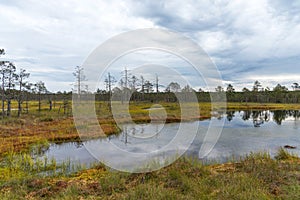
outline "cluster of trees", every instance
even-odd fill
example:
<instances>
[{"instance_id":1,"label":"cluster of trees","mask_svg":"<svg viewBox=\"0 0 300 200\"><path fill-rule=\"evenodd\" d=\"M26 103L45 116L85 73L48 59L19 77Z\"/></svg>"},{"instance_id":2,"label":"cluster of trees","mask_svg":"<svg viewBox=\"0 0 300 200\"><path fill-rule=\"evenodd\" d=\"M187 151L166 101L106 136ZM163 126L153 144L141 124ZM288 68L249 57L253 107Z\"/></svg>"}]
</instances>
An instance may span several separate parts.
<instances>
[{"instance_id":1,"label":"cluster of trees","mask_svg":"<svg viewBox=\"0 0 300 200\"><path fill-rule=\"evenodd\" d=\"M146 80L143 75L139 76L133 75L125 68L123 72L122 71L122 76L119 82L116 81L115 77L108 73L104 80L105 86L105 90L97 89L96 94L97 100L109 100L113 94L115 100L121 100L128 99L129 93L131 100L140 101L176 101L176 97L174 93L189 92L197 92L188 85L181 88L180 84L176 82L172 82L165 86L159 83L159 78L157 73L154 81ZM164 88L164 90L160 91L159 88ZM76 92L80 91L76 88ZM79 82L77 79L77 83Z\"/></svg>"},{"instance_id":2,"label":"cluster of trees","mask_svg":"<svg viewBox=\"0 0 300 200\"><path fill-rule=\"evenodd\" d=\"M226 88L218 85L213 92L206 92L200 88L198 91L187 85L182 88L178 82L172 82L165 86L159 84L159 80L157 74L154 83L147 80L142 76L138 77L134 75L131 75L127 69L124 69L122 78L119 83L119 86L115 86L117 83L115 78L109 73L107 75L105 81L106 90L97 89L96 95L98 100L109 100L112 94L117 97L119 93L120 101L123 94L130 93L131 95L131 100L160 101L177 101L176 92L178 96L191 92L195 92L199 101L206 102L211 101L211 97L213 94L216 98L221 93L225 93L227 97L227 101L234 102L249 102L282 103L300 103L300 87L298 83L293 83L292 85L293 91L289 91L287 87L277 84L272 90L266 86L265 89L259 81L255 81L251 89L243 88L242 91L236 91L232 84L228 84ZM162 91L159 91L159 88L166 88Z\"/></svg>"},{"instance_id":3,"label":"cluster of trees","mask_svg":"<svg viewBox=\"0 0 300 200\"><path fill-rule=\"evenodd\" d=\"M2 117L11 115L11 103L13 99L18 101L18 116L20 116L22 112L22 103L26 100L26 112L28 112L28 101L30 97L32 98L31 94L35 94L35 96L38 96L39 104L39 112L41 109L41 103L42 95L48 93L44 82L40 81L31 84L28 80L30 73L26 72L26 70L21 68L22 69L17 70L16 66L12 62L8 61L0 61L0 81L1 89L0 87L1 97L1 103L2 101L1 107ZM0 48L0 56L5 55L5 50Z\"/></svg>"},{"instance_id":4,"label":"cluster of trees","mask_svg":"<svg viewBox=\"0 0 300 200\"><path fill-rule=\"evenodd\" d=\"M245 102L249 102L280 103L299 103L300 101L300 88L298 83L294 83L290 86L293 88L293 91L289 91L287 87L280 84L277 84L272 90L268 87L264 88L260 82L259 81L255 81L253 87L251 88L253 89L243 88L241 92L236 92L234 88L231 84L228 85L226 89L227 100L233 102L238 102L242 101ZM216 89L216 91L220 91L218 90Z\"/></svg>"},{"instance_id":5,"label":"cluster of trees","mask_svg":"<svg viewBox=\"0 0 300 200\"><path fill-rule=\"evenodd\" d=\"M139 77L130 73L130 71L125 68L123 72L122 71L122 76L118 84L115 78L115 77L110 74L112 73L107 73L107 76L106 76L104 81L105 85L105 90L98 89L96 93L99 94L118 93L125 90L132 92L137 92L145 94L155 93L166 92L175 92L194 91L190 86L186 85L185 87L181 88L180 84L176 82L172 82L166 86L160 84L159 81L158 75L156 73L155 80L155 81L146 80L142 75ZM160 92L159 88L165 88L165 90ZM76 76L77 82L79 82L78 80L78 76ZM78 71L78 67L74 70ZM114 85L119 84L119 87ZM76 90L79 91L79 89Z\"/></svg>"},{"instance_id":6,"label":"cluster of trees","mask_svg":"<svg viewBox=\"0 0 300 200\"><path fill-rule=\"evenodd\" d=\"M174 102L178 101L178 97L182 97L189 101L187 94L193 92L197 95L198 101L203 102L207 102L211 101L211 95L217 96L221 94L226 94L228 102L247 102L300 103L300 86L297 82L292 84L293 91L289 91L287 87L277 84L272 90L267 87L265 89L259 81L255 81L251 89L243 88L242 91L236 91L232 84L228 84L225 89L221 86L217 86L214 91L206 92L201 89L197 91L188 85L182 87L175 80L166 86L160 84L158 74L153 81L148 80L141 76L132 75L130 71L125 68L119 83L111 73L107 73L104 83L105 89L99 89L95 92L96 96L96 100L110 100L113 94L117 99L123 101L123 99L137 101L161 101ZM85 83L86 79L83 67L77 66L73 74L75 78L74 88L72 92L64 92L50 93L47 89L44 82L40 81L33 83L29 82L30 73L23 69L17 70L16 66L11 61L0 61L0 79L1 113L2 117L11 115L11 101L15 99L18 103L18 115L19 117L24 109L28 113L28 101L33 100L38 100L38 110L41 111L41 101L46 99L49 103L49 109L52 110L52 102L63 100L64 104L64 112L66 112L68 101L72 99L72 93L77 93L79 98L81 94L90 93L88 87ZM0 49L0 57L5 54L4 49ZM26 103L25 109L21 108L24 102ZM165 88L162 90L158 89Z\"/></svg>"}]
</instances>

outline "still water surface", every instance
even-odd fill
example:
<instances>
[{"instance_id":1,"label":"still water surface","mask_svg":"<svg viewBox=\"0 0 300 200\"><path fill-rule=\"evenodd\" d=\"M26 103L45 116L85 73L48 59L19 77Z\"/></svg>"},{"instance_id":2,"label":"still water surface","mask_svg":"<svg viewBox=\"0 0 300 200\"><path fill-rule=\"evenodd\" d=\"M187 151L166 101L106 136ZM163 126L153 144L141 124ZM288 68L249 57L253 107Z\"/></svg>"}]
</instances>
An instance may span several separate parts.
<instances>
[{"instance_id":1,"label":"still water surface","mask_svg":"<svg viewBox=\"0 0 300 200\"><path fill-rule=\"evenodd\" d=\"M215 160L223 162L233 157L237 158L253 152L264 151L269 152L273 157L281 146L288 145L298 147L289 151L300 156L300 111L290 111L281 110L277 111L237 111L222 113L214 113L217 115L208 120L189 122L185 122L186 134L189 134L189 127L193 128L199 124L198 134L186 153L188 156L198 157L198 153L202 144L203 139L211 121L218 120L225 118L225 123L220 137L217 143L205 159L210 160ZM110 142L127 151L144 153L153 151L161 148L168 143L174 138L181 123L164 124L126 125L122 128L123 132L121 134L108 137L104 139L95 139L81 143L77 142L68 142L60 144L51 144L49 148L41 157L55 158L58 163L68 160L75 164L79 163L88 165L97 161L86 149L92 149L104 143ZM112 152L109 158L117 161L123 158ZM175 152L169 152L171 155ZM111 152L107 151L108 155Z\"/></svg>"}]
</instances>

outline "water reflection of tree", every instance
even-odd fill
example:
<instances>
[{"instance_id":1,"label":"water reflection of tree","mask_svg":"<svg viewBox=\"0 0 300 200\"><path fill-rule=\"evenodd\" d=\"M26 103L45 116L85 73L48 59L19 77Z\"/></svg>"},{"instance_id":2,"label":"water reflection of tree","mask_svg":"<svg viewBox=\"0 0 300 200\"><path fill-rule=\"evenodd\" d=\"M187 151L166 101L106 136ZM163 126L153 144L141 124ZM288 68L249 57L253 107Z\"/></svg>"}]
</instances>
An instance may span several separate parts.
<instances>
[{"instance_id":1,"label":"water reflection of tree","mask_svg":"<svg viewBox=\"0 0 300 200\"><path fill-rule=\"evenodd\" d=\"M134 137L138 138L141 137L137 135L141 135L145 134L145 127L143 126L139 126L138 128L134 126L123 125L122 138L122 142L123 140L124 144L130 144L128 137L133 137L134 139ZM156 124L156 132L157 133L158 133L158 127ZM157 134L156 134L156 138L157 136Z\"/></svg>"},{"instance_id":2,"label":"water reflection of tree","mask_svg":"<svg viewBox=\"0 0 300 200\"><path fill-rule=\"evenodd\" d=\"M290 111L290 116L294 117L294 118L296 121L299 117L300 119L300 111L298 110L294 110Z\"/></svg>"},{"instance_id":3,"label":"water reflection of tree","mask_svg":"<svg viewBox=\"0 0 300 200\"><path fill-rule=\"evenodd\" d=\"M283 120L285 120L288 115L288 111L286 110L277 110L273 111L273 120L279 125L281 125Z\"/></svg>"},{"instance_id":4,"label":"water reflection of tree","mask_svg":"<svg viewBox=\"0 0 300 200\"><path fill-rule=\"evenodd\" d=\"M215 110L216 116L216 117L219 121L220 120L224 117L225 111L221 109L216 111Z\"/></svg>"},{"instance_id":5,"label":"water reflection of tree","mask_svg":"<svg viewBox=\"0 0 300 200\"><path fill-rule=\"evenodd\" d=\"M266 114L267 116L266 112L268 111L252 111L252 115L254 127L260 127L265 121L266 116L265 118Z\"/></svg>"},{"instance_id":6,"label":"water reflection of tree","mask_svg":"<svg viewBox=\"0 0 300 200\"><path fill-rule=\"evenodd\" d=\"M264 122L268 122L270 119L270 112L268 111L260 111L254 110L256 111L243 111L242 119L245 121L250 119L252 116L253 123L255 127L260 127Z\"/></svg>"},{"instance_id":7,"label":"water reflection of tree","mask_svg":"<svg viewBox=\"0 0 300 200\"><path fill-rule=\"evenodd\" d=\"M128 130L127 126L123 126L123 130L124 142L126 145L128 142Z\"/></svg>"},{"instance_id":8,"label":"water reflection of tree","mask_svg":"<svg viewBox=\"0 0 300 200\"><path fill-rule=\"evenodd\" d=\"M273 120L279 125L281 125L284 120L288 117L293 117L296 121L299 117L300 119L300 111L298 110L275 110L277 111L273 111Z\"/></svg>"},{"instance_id":9,"label":"water reflection of tree","mask_svg":"<svg viewBox=\"0 0 300 200\"><path fill-rule=\"evenodd\" d=\"M271 117L270 111L266 111L258 110L253 111L245 110L244 112L243 110L242 119L245 121L249 120L252 118L254 126L257 127L258 127L265 122L271 121L270 120L270 115ZM276 110L271 112L273 115L273 119L276 124L281 125L284 120L286 120L287 117L291 117L294 118L295 121L300 118L300 110ZM228 121L231 121L235 116L234 117L234 112L226 112Z\"/></svg>"},{"instance_id":10,"label":"water reflection of tree","mask_svg":"<svg viewBox=\"0 0 300 200\"><path fill-rule=\"evenodd\" d=\"M81 148L83 146L83 142L79 141L78 141L74 143L76 148Z\"/></svg>"},{"instance_id":11,"label":"water reflection of tree","mask_svg":"<svg viewBox=\"0 0 300 200\"><path fill-rule=\"evenodd\" d=\"M227 119L229 122L232 121L235 116L234 113L235 115L235 111L227 111L226 114L227 115Z\"/></svg>"},{"instance_id":12,"label":"water reflection of tree","mask_svg":"<svg viewBox=\"0 0 300 200\"><path fill-rule=\"evenodd\" d=\"M243 114L242 119L245 121L250 119L251 115L251 111L245 110L247 111L243 111Z\"/></svg>"},{"instance_id":13,"label":"water reflection of tree","mask_svg":"<svg viewBox=\"0 0 300 200\"><path fill-rule=\"evenodd\" d=\"M291 112L291 114L294 118L294 127L296 130L298 126L299 128L299 125L298 125L300 121L298 120L300 117L300 111L299 110L295 110Z\"/></svg>"}]
</instances>

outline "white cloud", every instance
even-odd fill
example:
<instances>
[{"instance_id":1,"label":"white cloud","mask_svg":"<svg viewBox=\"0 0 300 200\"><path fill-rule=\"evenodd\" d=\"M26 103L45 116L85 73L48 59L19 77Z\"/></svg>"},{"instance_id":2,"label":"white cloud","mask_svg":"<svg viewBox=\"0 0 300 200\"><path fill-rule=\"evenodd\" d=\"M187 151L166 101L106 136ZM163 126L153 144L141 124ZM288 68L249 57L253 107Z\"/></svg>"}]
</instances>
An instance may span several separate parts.
<instances>
[{"instance_id":1,"label":"white cloud","mask_svg":"<svg viewBox=\"0 0 300 200\"><path fill-rule=\"evenodd\" d=\"M233 40L225 33L221 31L213 31L215 32L207 31L202 31L198 33L197 34L196 39L203 49L212 54L228 50L228 49L232 48L232 44Z\"/></svg>"},{"instance_id":2,"label":"white cloud","mask_svg":"<svg viewBox=\"0 0 300 200\"><path fill-rule=\"evenodd\" d=\"M222 73L225 82L241 85L250 85L256 75L268 77L268 84L272 84L277 81L285 84L290 80L288 72L296 76L300 74L298 63L300 63L300 1L293 1L289 2L280 0L270 1L265 0L239 1L220 0L214 1L198 1L194 0L180 1L139 1L131 0L119 1L115 0L109 1L100 1L92 0L82 1L76 0L56 1L40 1L36 0L20 1L13 0L0 3L0 47L5 48L7 53L6 57L15 62L18 67L24 68L31 72L33 80L49 77L42 80L49 81L49 88L53 90L68 90L73 79L72 72L76 65L81 65L92 50L104 41L119 33L139 28L160 27L172 29L192 38L210 55ZM68 83L61 88L61 84L54 84L63 81Z\"/></svg>"},{"instance_id":3,"label":"white cloud","mask_svg":"<svg viewBox=\"0 0 300 200\"><path fill-rule=\"evenodd\" d=\"M39 1L31 0L25 2L21 1L11 2L8 4L0 3L0 22L2 27L0 31L0 41L1 47L6 49L7 57L14 61L17 66L24 68L30 71L33 79L40 78L40 73L55 73L59 76L65 76L66 73L61 74L56 72L57 68L63 69L64 72L69 71L69 76L68 80L72 81L72 71L76 65L81 65L90 52L101 43L112 36L124 31L134 29L154 26L151 21L138 17L133 17L128 14L128 10L125 3L119 4L119 1L70 1ZM60 85L51 84L51 89L56 90L70 90L69 86L61 88Z\"/></svg>"}]
</instances>

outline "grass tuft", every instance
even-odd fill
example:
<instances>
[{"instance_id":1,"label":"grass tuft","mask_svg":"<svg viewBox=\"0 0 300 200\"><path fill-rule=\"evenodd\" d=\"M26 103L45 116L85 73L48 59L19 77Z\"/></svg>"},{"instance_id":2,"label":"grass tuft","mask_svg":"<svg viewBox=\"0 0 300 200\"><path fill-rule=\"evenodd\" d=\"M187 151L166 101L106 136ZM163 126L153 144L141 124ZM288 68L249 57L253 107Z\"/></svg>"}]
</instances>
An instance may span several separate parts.
<instances>
[{"instance_id":1,"label":"grass tuft","mask_svg":"<svg viewBox=\"0 0 300 200\"><path fill-rule=\"evenodd\" d=\"M297 158L297 157L291 154L286 150L284 148L280 147L280 149L278 151L277 155L275 157L276 160L291 160Z\"/></svg>"}]
</instances>

